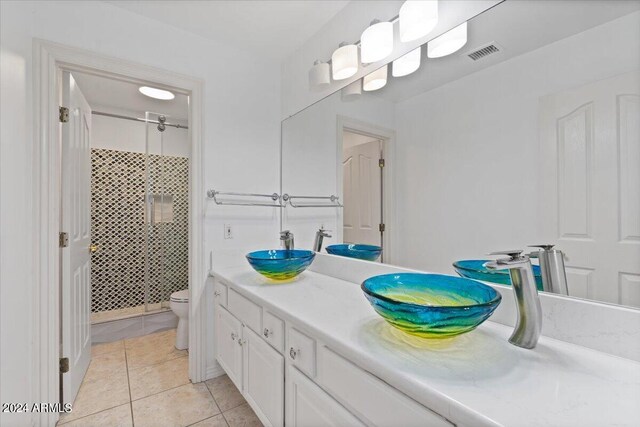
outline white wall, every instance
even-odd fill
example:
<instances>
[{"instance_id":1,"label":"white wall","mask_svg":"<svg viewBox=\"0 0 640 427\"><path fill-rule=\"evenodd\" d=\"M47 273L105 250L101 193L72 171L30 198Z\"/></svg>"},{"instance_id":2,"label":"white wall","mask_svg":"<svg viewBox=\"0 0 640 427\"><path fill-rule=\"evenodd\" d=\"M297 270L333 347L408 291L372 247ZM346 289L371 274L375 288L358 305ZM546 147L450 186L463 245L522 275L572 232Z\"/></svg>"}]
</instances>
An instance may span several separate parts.
<instances>
[{"instance_id":1,"label":"white wall","mask_svg":"<svg viewBox=\"0 0 640 427\"><path fill-rule=\"evenodd\" d=\"M1 225L0 248L0 316L2 322L0 400L4 402L31 401L30 376L40 374L32 372L33 345L30 313L37 308L32 299L32 290L35 286L31 272L35 267L30 261L33 213L31 207L33 158L32 42L36 37L204 79L204 188L215 187L221 190L257 192L273 192L278 190L278 157L280 106L280 64L214 42L101 2L82 2L70 1L16 2L2 1L0 5L1 77L0 214ZM205 255L214 248L255 249L277 244L278 222L273 208L221 208L209 203L206 210L204 241ZM29 415L2 414L1 425L28 425ZM234 240L223 240L223 223L234 225ZM213 363L213 342L208 342L208 362ZM212 314L206 324L213 325Z\"/></svg>"},{"instance_id":2,"label":"white wall","mask_svg":"<svg viewBox=\"0 0 640 427\"><path fill-rule=\"evenodd\" d=\"M396 110L397 148L396 152L398 236L402 243L397 245L402 264L413 268L452 273L451 263L458 259L479 258L491 251L519 248L529 244L539 244L540 231L536 213L545 206L537 203L538 162L545 160L538 158L538 100L542 96L640 68L640 30L637 25L640 14L636 12L499 64L399 103Z\"/></svg>"},{"instance_id":3,"label":"white wall","mask_svg":"<svg viewBox=\"0 0 640 427\"><path fill-rule=\"evenodd\" d=\"M389 20L397 15L404 0L378 1L372 0L350 2L329 22L282 63L282 118L286 118L339 89L347 84L360 78L392 59L397 58L439 35L499 3L504 0L441 0L439 4L439 22L428 36L408 43L401 43L397 34L398 23L394 24L396 32L394 50L386 59L360 68L357 74L350 78L336 82L332 81L328 88L318 92L310 92L308 84L308 72L316 59L327 61L341 42L354 42L359 40L362 33L370 24L373 19Z\"/></svg>"}]
</instances>

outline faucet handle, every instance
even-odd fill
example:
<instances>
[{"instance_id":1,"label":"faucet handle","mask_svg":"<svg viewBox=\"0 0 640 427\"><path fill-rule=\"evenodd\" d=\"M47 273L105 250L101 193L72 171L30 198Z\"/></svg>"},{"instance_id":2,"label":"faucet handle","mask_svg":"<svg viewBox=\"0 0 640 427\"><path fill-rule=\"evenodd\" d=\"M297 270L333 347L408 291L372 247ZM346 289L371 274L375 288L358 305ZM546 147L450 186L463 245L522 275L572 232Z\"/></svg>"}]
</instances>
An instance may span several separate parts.
<instances>
[{"instance_id":1,"label":"faucet handle","mask_svg":"<svg viewBox=\"0 0 640 427\"><path fill-rule=\"evenodd\" d=\"M550 250L556 245L550 244L541 244L539 245L528 245L528 247L537 248L539 248L545 251Z\"/></svg>"},{"instance_id":2,"label":"faucet handle","mask_svg":"<svg viewBox=\"0 0 640 427\"><path fill-rule=\"evenodd\" d=\"M508 255L512 261L520 258L522 257L522 250L517 250L513 250L497 251L489 253L488 255Z\"/></svg>"}]
</instances>

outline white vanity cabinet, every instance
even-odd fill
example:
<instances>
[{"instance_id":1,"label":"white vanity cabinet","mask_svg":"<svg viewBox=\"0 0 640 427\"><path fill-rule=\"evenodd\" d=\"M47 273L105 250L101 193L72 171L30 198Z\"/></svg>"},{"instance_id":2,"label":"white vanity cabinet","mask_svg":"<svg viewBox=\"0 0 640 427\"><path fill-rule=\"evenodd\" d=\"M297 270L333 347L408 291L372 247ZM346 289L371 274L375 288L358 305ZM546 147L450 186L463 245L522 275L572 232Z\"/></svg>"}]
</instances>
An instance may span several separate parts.
<instances>
[{"instance_id":1,"label":"white vanity cabinet","mask_svg":"<svg viewBox=\"0 0 640 427\"><path fill-rule=\"evenodd\" d=\"M295 322L286 322L263 306L239 293L234 287L218 283L216 288L219 292L216 307L216 357L220 364L265 425L276 426L312 427L317 426L405 426L453 427L449 421L410 398L333 350L325 343L308 330Z\"/></svg>"},{"instance_id":2,"label":"white vanity cabinet","mask_svg":"<svg viewBox=\"0 0 640 427\"><path fill-rule=\"evenodd\" d=\"M287 369L286 394L286 427L336 426L334 427L365 426L359 420L313 382L292 365L289 365Z\"/></svg>"},{"instance_id":3,"label":"white vanity cabinet","mask_svg":"<svg viewBox=\"0 0 640 427\"><path fill-rule=\"evenodd\" d=\"M252 329L259 328L261 321L254 314L252 303L232 290L229 290L229 310L220 304L216 304L216 358L231 379L264 424L268 426L284 426L284 357L248 326L243 318L248 314L250 319L254 324ZM232 310L232 297L236 302L236 306L240 308L240 314L237 318Z\"/></svg>"}]
</instances>

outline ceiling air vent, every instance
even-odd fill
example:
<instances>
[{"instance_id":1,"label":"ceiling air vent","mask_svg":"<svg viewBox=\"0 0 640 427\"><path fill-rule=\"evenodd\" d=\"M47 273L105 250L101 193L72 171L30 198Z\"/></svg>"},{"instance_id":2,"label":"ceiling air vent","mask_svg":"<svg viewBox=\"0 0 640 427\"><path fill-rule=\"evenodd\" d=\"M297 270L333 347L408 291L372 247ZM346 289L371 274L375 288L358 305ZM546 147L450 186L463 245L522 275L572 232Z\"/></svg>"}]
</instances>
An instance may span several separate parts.
<instances>
[{"instance_id":1,"label":"ceiling air vent","mask_svg":"<svg viewBox=\"0 0 640 427\"><path fill-rule=\"evenodd\" d=\"M490 43L474 49L468 52L467 55L470 58L475 61L485 58L488 56L495 54L503 50L494 42Z\"/></svg>"}]
</instances>

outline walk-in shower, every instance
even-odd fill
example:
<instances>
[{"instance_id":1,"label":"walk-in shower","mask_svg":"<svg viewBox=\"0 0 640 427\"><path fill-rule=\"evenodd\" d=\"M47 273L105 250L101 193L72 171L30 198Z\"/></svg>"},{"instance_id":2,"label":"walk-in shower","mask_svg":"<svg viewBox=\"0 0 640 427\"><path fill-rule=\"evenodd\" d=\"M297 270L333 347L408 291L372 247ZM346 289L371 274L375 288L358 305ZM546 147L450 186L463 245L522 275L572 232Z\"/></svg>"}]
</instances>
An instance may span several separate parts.
<instances>
[{"instance_id":1,"label":"walk-in shower","mask_svg":"<svg viewBox=\"0 0 640 427\"><path fill-rule=\"evenodd\" d=\"M92 242L100 249L92 255L92 322L97 323L169 309L169 298L172 293L188 287L188 178L189 159L187 126L161 114L147 112L143 118L94 111L94 116L103 116L110 128L106 134L117 140L109 147L92 148L91 157L91 206Z\"/></svg>"}]
</instances>

